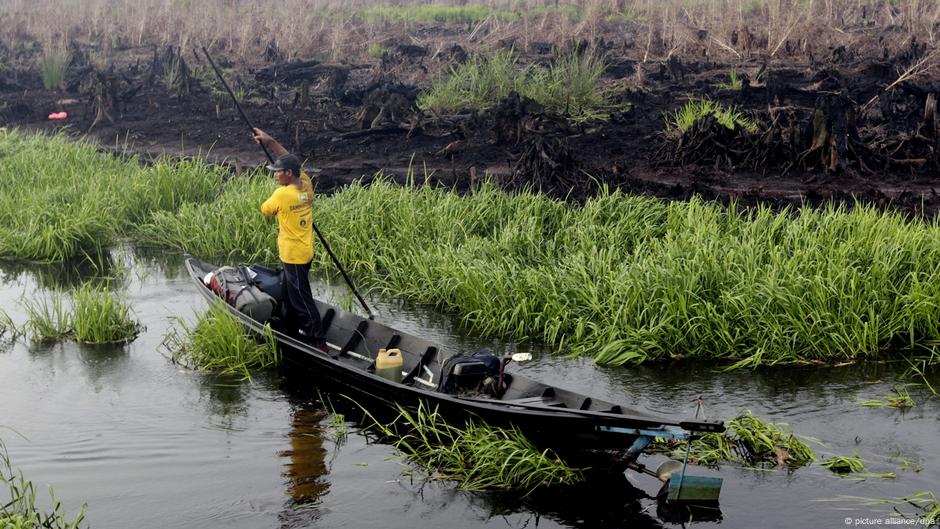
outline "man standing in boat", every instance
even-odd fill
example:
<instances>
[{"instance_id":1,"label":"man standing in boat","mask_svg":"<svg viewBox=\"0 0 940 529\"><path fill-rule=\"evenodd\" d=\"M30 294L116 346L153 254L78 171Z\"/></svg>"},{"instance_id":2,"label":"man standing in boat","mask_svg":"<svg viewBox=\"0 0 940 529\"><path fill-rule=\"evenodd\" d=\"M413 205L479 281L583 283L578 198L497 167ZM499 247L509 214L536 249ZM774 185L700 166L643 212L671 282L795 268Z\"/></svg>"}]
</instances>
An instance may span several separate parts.
<instances>
[{"instance_id":1,"label":"man standing in boat","mask_svg":"<svg viewBox=\"0 0 940 529\"><path fill-rule=\"evenodd\" d=\"M324 342L320 334L320 317L313 300L309 280L309 273L313 255L312 209L313 189L310 177L302 171L300 159L287 150L263 130L255 128L254 140L268 148L277 159L266 168L273 172L280 186L260 207L261 213L269 218L276 217L279 225L278 243L279 257L283 265L287 287L287 315L290 326L287 331L294 333L303 341L320 347Z\"/></svg>"}]
</instances>

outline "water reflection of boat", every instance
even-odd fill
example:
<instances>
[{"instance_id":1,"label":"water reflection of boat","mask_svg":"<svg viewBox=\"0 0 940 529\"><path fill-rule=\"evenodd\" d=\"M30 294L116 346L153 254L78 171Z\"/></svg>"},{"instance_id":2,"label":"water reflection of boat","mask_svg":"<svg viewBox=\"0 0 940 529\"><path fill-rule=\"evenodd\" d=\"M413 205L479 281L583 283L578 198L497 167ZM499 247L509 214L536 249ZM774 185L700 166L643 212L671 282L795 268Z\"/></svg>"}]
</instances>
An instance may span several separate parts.
<instances>
[{"instance_id":1,"label":"water reflection of boat","mask_svg":"<svg viewBox=\"0 0 940 529\"><path fill-rule=\"evenodd\" d=\"M552 519L571 527L615 527L648 528L663 527L665 523L670 524L721 521L722 516L717 504L690 505L683 503L657 502L655 498L635 486L624 474L600 470L591 474L586 482L574 486L540 489L528 494L499 493L469 496L472 503L483 504L491 517L530 512L536 518L542 517Z\"/></svg>"},{"instance_id":2,"label":"water reflection of boat","mask_svg":"<svg viewBox=\"0 0 940 529\"><path fill-rule=\"evenodd\" d=\"M619 465L632 465L655 437L684 439L693 431L724 431L721 421L688 421L668 419L530 379L519 374L511 375L503 370L509 359L496 359L496 366L485 356L457 355L441 346L316 300L322 318L326 345L317 348L275 329L274 335L285 359L309 367L323 377L339 381L357 396L415 409L421 404L438 409L444 416L459 420L475 415L491 425L517 427L534 442L563 454L583 454L587 452L616 452ZM210 301L218 298L205 282L219 267L188 257L186 267L202 294ZM400 376L382 377L376 371L376 360L379 349L400 349L403 360ZM251 331L262 332L264 325L228 305L224 306ZM257 274L273 273L257 267Z\"/></svg>"}]
</instances>

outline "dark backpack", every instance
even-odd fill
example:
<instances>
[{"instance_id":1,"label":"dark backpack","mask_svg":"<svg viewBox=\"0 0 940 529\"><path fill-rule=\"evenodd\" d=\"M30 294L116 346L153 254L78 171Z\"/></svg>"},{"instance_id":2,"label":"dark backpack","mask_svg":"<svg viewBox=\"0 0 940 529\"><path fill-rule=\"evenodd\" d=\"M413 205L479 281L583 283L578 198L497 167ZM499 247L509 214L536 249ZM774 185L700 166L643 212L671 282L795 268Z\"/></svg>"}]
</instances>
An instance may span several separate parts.
<instances>
[{"instance_id":1,"label":"dark backpack","mask_svg":"<svg viewBox=\"0 0 940 529\"><path fill-rule=\"evenodd\" d=\"M233 306L240 312L261 323L265 323L270 320L275 308L276 303L274 298L264 292L257 286L248 281L249 274L241 267L228 267L221 267L208 276L207 286L228 304Z\"/></svg>"}]
</instances>

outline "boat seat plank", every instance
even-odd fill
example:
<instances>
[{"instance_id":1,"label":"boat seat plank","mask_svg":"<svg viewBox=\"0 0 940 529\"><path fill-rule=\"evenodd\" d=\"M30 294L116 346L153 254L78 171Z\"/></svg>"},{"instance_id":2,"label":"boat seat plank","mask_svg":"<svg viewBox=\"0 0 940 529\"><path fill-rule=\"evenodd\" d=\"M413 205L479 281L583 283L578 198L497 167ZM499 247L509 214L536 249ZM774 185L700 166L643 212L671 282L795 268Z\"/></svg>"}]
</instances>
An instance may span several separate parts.
<instances>
[{"instance_id":1,"label":"boat seat plank","mask_svg":"<svg viewBox=\"0 0 940 529\"><path fill-rule=\"evenodd\" d=\"M560 401L550 398L545 398L541 396L539 396L524 398L503 401L510 404L531 405L540 405L548 407L567 408L566 404Z\"/></svg>"}]
</instances>

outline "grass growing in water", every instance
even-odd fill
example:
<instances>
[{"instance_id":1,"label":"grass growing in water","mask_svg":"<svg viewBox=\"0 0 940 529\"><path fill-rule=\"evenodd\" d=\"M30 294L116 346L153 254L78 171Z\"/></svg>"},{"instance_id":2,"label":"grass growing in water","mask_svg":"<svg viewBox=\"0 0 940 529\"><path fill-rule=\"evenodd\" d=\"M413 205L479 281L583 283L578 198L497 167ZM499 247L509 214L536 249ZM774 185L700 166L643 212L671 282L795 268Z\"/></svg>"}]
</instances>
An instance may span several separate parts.
<instances>
[{"instance_id":1,"label":"grass growing in water","mask_svg":"<svg viewBox=\"0 0 940 529\"><path fill-rule=\"evenodd\" d=\"M436 409L431 411L421 405L415 414L399 407L399 416L388 425L373 421L382 434L394 440L394 445L413 462L433 474L434 478L458 482L459 489L472 491L493 490L520 490L528 493L542 487L575 484L585 479L580 471L569 467L550 450L539 451L518 430L496 428L469 420L464 427L453 426L444 421Z\"/></svg>"},{"instance_id":2,"label":"grass growing in water","mask_svg":"<svg viewBox=\"0 0 940 529\"><path fill-rule=\"evenodd\" d=\"M65 305L64 295L60 292L53 291L48 298L42 297L35 301L25 301L24 306L27 316L27 321L24 326L25 333L35 342L47 343L61 340L69 337L71 330L71 316Z\"/></svg>"},{"instance_id":3,"label":"grass growing in water","mask_svg":"<svg viewBox=\"0 0 940 529\"><path fill-rule=\"evenodd\" d=\"M889 395L881 399L870 399L863 402L859 405L867 407L891 407L901 409L905 409L913 407L915 403L907 390L906 386L896 386L891 389L896 395Z\"/></svg>"},{"instance_id":4,"label":"grass growing in water","mask_svg":"<svg viewBox=\"0 0 940 529\"><path fill-rule=\"evenodd\" d=\"M139 325L131 316L130 308L125 301L104 287L97 287L91 284L85 284L71 294L71 303L66 303L65 296L62 292L54 291L48 297L42 297L35 301L26 301L23 305L27 315L27 320L22 331L36 342L47 343L73 338L80 342L89 343L108 343L128 341L135 337L139 330Z\"/></svg>"},{"instance_id":5,"label":"grass growing in water","mask_svg":"<svg viewBox=\"0 0 940 529\"><path fill-rule=\"evenodd\" d=\"M72 294L72 315L71 320L72 330L77 341L87 343L105 343L124 342L132 339L139 331L141 325L132 318L130 309L126 302L104 286L95 286L89 283L84 285Z\"/></svg>"},{"instance_id":6,"label":"grass growing in water","mask_svg":"<svg viewBox=\"0 0 940 529\"><path fill-rule=\"evenodd\" d=\"M450 75L433 83L430 89L420 96L417 103L419 108L437 113L457 112L466 109L486 110L493 107L512 92L531 98L553 112L567 116L573 121L607 120L605 96L598 83L605 69L604 61L591 55L570 53L557 57L550 68L532 65L520 67L518 63L518 54L513 50L496 52L486 57L477 56L451 70Z\"/></svg>"},{"instance_id":7,"label":"grass growing in water","mask_svg":"<svg viewBox=\"0 0 940 529\"><path fill-rule=\"evenodd\" d=\"M816 460L812 449L794 435L790 426L784 423L766 422L748 412L726 422L726 431L722 433L705 433L691 443L690 460L706 465L715 466L725 462L735 462L751 465L773 465L795 467L805 466ZM687 445L683 443L669 443L658 441L650 448L656 451L670 453L675 457L681 458L685 453Z\"/></svg>"},{"instance_id":8,"label":"grass growing in water","mask_svg":"<svg viewBox=\"0 0 940 529\"><path fill-rule=\"evenodd\" d=\"M852 456L833 456L821 462L820 465L834 472L844 474L861 472L865 470L865 466L861 457L856 453Z\"/></svg>"},{"instance_id":9,"label":"grass growing in water","mask_svg":"<svg viewBox=\"0 0 940 529\"><path fill-rule=\"evenodd\" d=\"M697 200L671 203L607 191L576 206L531 193L504 193L489 183L466 196L426 186L401 186L379 179L367 186L354 185L315 201L316 222L323 232L344 242L333 249L349 272L376 291L454 312L474 334L544 341L574 355L589 355L602 364L638 363L653 360L700 358L720 359L737 368L780 364L843 363L907 352L940 351L940 248L933 243L940 235L937 221L912 220L864 206L774 211L764 206L746 210ZM272 184L242 179L230 182L217 202L183 207L177 215L157 214L152 228L161 243L201 255L274 256L276 230L255 211ZM319 247L314 262L323 271L336 270Z\"/></svg>"},{"instance_id":10,"label":"grass growing in water","mask_svg":"<svg viewBox=\"0 0 940 529\"><path fill-rule=\"evenodd\" d=\"M188 324L180 318L176 320L178 328L168 334L164 341L165 345L171 352L173 360L188 366L221 374L241 375L245 379L250 379L250 369L272 367L280 362L280 355L269 327L258 342L228 311L221 301L212 304L206 312L199 316L194 324Z\"/></svg>"},{"instance_id":11,"label":"grass growing in water","mask_svg":"<svg viewBox=\"0 0 940 529\"><path fill-rule=\"evenodd\" d=\"M727 107L718 102L705 98L701 99L692 99L671 115L667 114L664 118L668 136L679 136L691 128L696 122L709 117L714 118L718 123L731 130L740 128L750 133L755 133L758 129L757 122L748 118L742 113L731 107Z\"/></svg>"},{"instance_id":12,"label":"grass growing in water","mask_svg":"<svg viewBox=\"0 0 940 529\"><path fill-rule=\"evenodd\" d=\"M37 492L33 483L25 478L21 472L14 471L4 444L0 440L0 479L8 490L8 499L0 499L0 528L5 529L77 529L84 519L85 506L82 507L72 521L67 521L60 502L56 500L50 486L49 491L51 506L51 511L42 509L36 504Z\"/></svg>"}]
</instances>

